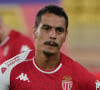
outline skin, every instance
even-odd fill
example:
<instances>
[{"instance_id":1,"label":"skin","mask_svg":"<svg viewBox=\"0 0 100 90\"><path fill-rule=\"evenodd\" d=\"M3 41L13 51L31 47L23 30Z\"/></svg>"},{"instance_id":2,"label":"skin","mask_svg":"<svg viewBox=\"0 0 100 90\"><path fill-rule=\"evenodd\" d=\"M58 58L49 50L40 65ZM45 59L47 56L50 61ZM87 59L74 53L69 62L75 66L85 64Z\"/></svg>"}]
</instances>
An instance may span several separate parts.
<instances>
[{"instance_id":1,"label":"skin","mask_svg":"<svg viewBox=\"0 0 100 90\"><path fill-rule=\"evenodd\" d=\"M8 28L8 26L4 24L4 23L0 18L0 43L7 37L10 32L10 31L12 29Z\"/></svg>"},{"instance_id":2,"label":"skin","mask_svg":"<svg viewBox=\"0 0 100 90\"><path fill-rule=\"evenodd\" d=\"M39 67L45 70L51 70L55 68L56 68L59 63L61 58L60 54L60 50L62 46L63 43L65 42L68 31L66 31L65 23L65 19L64 18L51 13L47 13L45 14L41 17L41 21L38 27L36 28L37 27L33 27L33 32L36 40L36 44L35 59L36 63L40 66ZM45 43L47 42L49 41L49 43ZM56 43L55 45L53 44Z\"/></svg>"}]
</instances>

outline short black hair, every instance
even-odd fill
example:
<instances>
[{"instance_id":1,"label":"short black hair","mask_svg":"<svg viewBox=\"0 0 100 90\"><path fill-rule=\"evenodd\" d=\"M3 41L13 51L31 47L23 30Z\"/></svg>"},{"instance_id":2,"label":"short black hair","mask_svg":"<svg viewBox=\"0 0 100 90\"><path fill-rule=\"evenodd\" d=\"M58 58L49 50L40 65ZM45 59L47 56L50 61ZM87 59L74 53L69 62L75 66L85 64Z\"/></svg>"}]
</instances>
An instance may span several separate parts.
<instances>
[{"instance_id":1,"label":"short black hair","mask_svg":"<svg viewBox=\"0 0 100 90\"><path fill-rule=\"evenodd\" d=\"M52 13L59 16L64 17L65 21L66 30L67 30L68 24L68 17L64 10L62 10L64 9L60 7L55 5L48 5L46 6L41 9L40 9L35 18L35 25L37 28L40 23L42 15L44 15L46 13Z\"/></svg>"}]
</instances>

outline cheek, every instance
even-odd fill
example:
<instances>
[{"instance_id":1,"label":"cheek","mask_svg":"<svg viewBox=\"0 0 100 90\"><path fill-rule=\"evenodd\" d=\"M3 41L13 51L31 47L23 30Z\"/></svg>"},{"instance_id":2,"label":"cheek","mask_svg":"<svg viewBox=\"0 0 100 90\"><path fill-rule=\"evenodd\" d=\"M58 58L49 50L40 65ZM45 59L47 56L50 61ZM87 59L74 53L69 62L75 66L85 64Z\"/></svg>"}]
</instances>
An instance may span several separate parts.
<instances>
[{"instance_id":1,"label":"cheek","mask_svg":"<svg viewBox=\"0 0 100 90\"><path fill-rule=\"evenodd\" d=\"M37 40L39 44L43 44L46 40L46 36L41 33L42 34L38 34L37 36Z\"/></svg>"},{"instance_id":2,"label":"cheek","mask_svg":"<svg viewBox=\"0 0 100 90\"><path fill-rule=\"evenodd\" d=\"M48 34L44 32L42 32L39 36L39 37L42 41L46 41L48 38Z\"/></svg>"},{"instance_id":3,"label":"cheek","mask_svg":"<svg viewBox=\"0 0 100 90\"><path fill-rule=\"evenodd\" d=\"M59 39L59 44L62 45L65 41L65 36L61 36Z\"/></svg>"},{"instance_id":4,"label":"cheek","mask_svg":"<svg viewBox=\"0 0 100 90\"><path fill-rule=\"evenodd\" d=\"M58 49L59 48L60 50L62 46L64 42L63 43L63 39L60 39L58 43L59 45Z\"/></svg>"}]
</instances>

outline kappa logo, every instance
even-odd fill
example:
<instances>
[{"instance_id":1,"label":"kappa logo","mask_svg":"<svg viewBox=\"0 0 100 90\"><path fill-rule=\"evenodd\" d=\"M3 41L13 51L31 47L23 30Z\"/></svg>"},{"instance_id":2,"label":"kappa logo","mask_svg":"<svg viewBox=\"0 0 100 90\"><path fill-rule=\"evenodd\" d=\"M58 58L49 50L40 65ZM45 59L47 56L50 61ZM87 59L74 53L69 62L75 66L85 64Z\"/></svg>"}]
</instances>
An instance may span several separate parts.
<instances>
[{"instance_id":1,"label":"kappa logo","mask_svg":"<svg viewBox=\"0 0 100 90\"><path fill-rule=\"evenodd\" d=\"M100 81L97 80L95 83L96 85L96 90L100 90Z\"/></svg>"},{"instance_id":2,"label":"kappa logo","mask_svg":"<svg viewBox=\"0 0 100 90\"><path fill-rule=\"evenodd\" d=\"M21 75L20 75L15 79L19 79L23 81L27 81L30 82L29 77L28 79L27 74L21 73Z\"/></svg>"},{"instance_id":3,"label":"kappa logo","mask_svg":"<svg viewBox=\"0 0 100 90\"><path fill-rule=\"evenodd\" d=\"M72 88L73 82L72 81L72 77L70 76L64 76L62 82L62 86L63 90L71 90Z\"/></svg>"},{"instance_id":4,"label":"kappa logo","mask_svg":"<svg viewBox=\"0 0 100 90\"><path fill-rule=\"evenodd\" d=\"M2 67L1 69L2 75L6 70L7 68L6 67Z\"/></svg>"}]
</instances>

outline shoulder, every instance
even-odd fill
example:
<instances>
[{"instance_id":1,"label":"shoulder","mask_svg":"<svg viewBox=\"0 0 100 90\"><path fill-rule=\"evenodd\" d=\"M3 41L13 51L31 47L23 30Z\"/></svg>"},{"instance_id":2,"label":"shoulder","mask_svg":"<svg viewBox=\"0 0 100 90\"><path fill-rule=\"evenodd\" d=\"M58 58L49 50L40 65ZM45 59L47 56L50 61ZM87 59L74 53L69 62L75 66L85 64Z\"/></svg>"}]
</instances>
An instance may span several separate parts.
<instances>
[{"instance_id":1,"label":"shoulder","mask_svg":"<svg viewBox=\"0 0 100 90\"><path fill-rule=\"evenodd\" d=\"M11 30L10 35L9 35L13 41L14 39L17 40L21 40L18 42L32 42L32 40L27 36L22 33L15 30Z\"/></svg>"},{"instance_id":2,"label":"shoulder","mask_svg":"<svg viewBox=\"0 0 100 90\"><path fill-rule=\"evenodd\" d=\"M62 58L62 62L66 68L67 67L71 69L69 70L71 70L75 73L77 74L82 73L87 73L88 71L81 65L77 62L66 55L62 53L61 52Z\"/></svg>"},{"instance_id":3,"label":"shoulder","mask_svg":"<svg viewBox=\"0 0 100 90\"><path fill-rule=\"evenodd\" d=\"M72 69L77 70L74 72L78 73L80 73L85 72L83 73L88 73L88 70L81 65L77 62L64 54L62 54L63 63L68 64L72 66Z\"/></svg>"},{"instance_id":4,"label":"shoulder","mask_svg":"<svg viewBox=\"0 0 100 90\"><path fill-rule=\"evenodd\" d=\"M16 36L20 36L15 38L18 39L26 39L23 41L29 41L27 40L31 41L31 39L27 36L20 32L16 31L14 31L16 35Z\"/></svg>"},{"instance_id":5,"label":"shoulder","mask_svg":"<svg viewBox=\"0 0 100 90\"><path fill-rule=\"evenodd\" d=\"M34 52L35 51L29 50L26 51L17 55L10 59L6 61L1 65L0 66L0 74L4 74L8 68L8 70L9 70L18 64L24 61L24 60L33 58L34 54L33 56ZM32 53L33 53L33 54L32 55Z\"/></svg>"},{"instance_id":6,"label":"shoulder","mask_svg":"<svg viewBox=\"0 0 100 90\"><path fill-rule=\"evenodd\" d=\"M61 53L61 61L64 65L67 64L65 65L75 66L76 65L76 61L75 61L71 58L63 53Z\"/></svg>"},{"instance_id":7,"label":"shoulder","mask_svg":"<svg viewBox=\"0 0 100 90\"><path fill-rule=\"evenodd\" d=\"M22 62L17 64L12 70L13 71L15 71L15 69L19 70L21 70L21 67L23 71L24 70L29 69L27 68L33 65L33 60L35 52L33 51L35 50L30 50L23 52L26 53L22 56L20 56L24 58L22 59L23 61ZM30 65L31 63L32 65ZM18 69L18 68L19 68L20 69Z\"/></svg>"}]
</instances>

